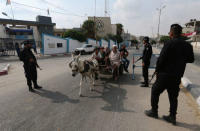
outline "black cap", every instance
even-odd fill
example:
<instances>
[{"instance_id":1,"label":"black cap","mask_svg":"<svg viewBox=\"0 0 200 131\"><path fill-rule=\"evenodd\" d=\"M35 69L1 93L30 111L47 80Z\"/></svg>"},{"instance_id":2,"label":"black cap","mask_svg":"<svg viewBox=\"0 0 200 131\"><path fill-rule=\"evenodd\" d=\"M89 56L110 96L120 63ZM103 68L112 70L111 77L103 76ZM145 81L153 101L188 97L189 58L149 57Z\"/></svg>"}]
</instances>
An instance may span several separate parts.
<instances>
[{"instance_id":1,"label":"black cap","mask_svg":"<svg viewBox=\"0 0 200 131\"><path fill-rule=\"evenodd\" d=\"M142 39L146 42L149 42L149 37L144 37L144 39Z\"/></svg>"}]
</instances>

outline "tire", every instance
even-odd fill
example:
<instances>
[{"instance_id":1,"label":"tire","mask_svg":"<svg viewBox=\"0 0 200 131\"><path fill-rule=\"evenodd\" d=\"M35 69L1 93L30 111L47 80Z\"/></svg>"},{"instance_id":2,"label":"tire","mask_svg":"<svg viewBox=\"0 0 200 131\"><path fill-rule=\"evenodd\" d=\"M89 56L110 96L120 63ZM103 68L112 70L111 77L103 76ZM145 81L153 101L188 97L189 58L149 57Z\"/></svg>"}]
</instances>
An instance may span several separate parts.
<instances>
[{"instance_id":1,"label":"tire","mask_svg":"<svg viewBox=\"0 0 200 131\"><path fill-rule=\"evenodd\" d=\"M85 55L86 53L84 50L80 52L82 54L80 55Z\"/></svg>"}]
</instances>

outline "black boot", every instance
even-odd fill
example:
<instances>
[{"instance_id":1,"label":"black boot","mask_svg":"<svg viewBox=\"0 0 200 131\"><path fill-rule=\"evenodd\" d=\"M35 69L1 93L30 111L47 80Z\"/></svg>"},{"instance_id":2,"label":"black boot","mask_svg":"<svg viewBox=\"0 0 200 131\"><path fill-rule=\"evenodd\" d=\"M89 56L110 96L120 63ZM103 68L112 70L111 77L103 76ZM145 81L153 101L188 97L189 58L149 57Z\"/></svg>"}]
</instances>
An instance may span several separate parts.
<instances>
[{"instance_id":1,"label":"black boot","mask_svg":"<svg viewBox=\"0 0 200 131\"><path fill-rule=\"evenodd\" d=\"M34 83L34 88L37 89L42 89L42 87L37 84L37 81L32 82Z\"/></svg>"},{"instance_id":2,"label":"black boot","mask_svg":"<svg viewBox=\"0 0 200 131\"><path fill-rule=\"evenodd\" d=\"M149 87L149 85L147 84L142 84L141 87Z\"/></svg>"},{"instance_id":3,"label":"black boot","mask_svg":"<svg viewBox=\"0 0 200 131\"><path fill-rule=\"evenodd\" d=\"M158 113L156 111L150 110L146 110L145 113L148 117L150 117L158 119Z\"/></svg>"},{"instance_id":4,"label":"black boot","mask_svg":"<svg viewBox=\"0 0 200 131\"><path fill-rule=\"evenodd\" d=\"M38 86L34 86L35 89L42 89L42 87L37 85Z\"/></svg>"},{"instance_id":5,"label":"black boot","mask_svg":"<svg viewBox=\"0 0 200 131\"><path fill-rule=\"evenodd\" d=\"M176 117L174 116L169 115L167 116L163 116L163 119L168 122L174 124L172 125L176 125Z\"/></svg>"},{"instance_id":6,"label":"black boot","mask_svg":"<svg viewBox=\"0 0 200 131\"><path fill-rule=\"evenodd\" d=\"M35 90L31 87L29 85L29 91L31 92L35 92Z\"/></svg>"}]
</instances>

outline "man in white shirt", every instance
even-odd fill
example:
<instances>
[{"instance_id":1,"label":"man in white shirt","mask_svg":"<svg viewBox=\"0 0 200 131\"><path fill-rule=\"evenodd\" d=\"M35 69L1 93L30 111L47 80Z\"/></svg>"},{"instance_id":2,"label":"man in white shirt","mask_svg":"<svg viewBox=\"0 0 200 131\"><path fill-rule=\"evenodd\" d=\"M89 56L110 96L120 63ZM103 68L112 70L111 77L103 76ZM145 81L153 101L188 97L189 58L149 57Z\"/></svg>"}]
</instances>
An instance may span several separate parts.
<instances>
[{"instance_id":1,"label":"man in white shirt","mask_svg":"<svg viewBox=\"0 0 200 131\"><path fill-rule=\"evenodd\" d=\"M110 59L111 65L113 69L113 78L116 80L118 80L119 76L119 72L120 60L120 52L118 50L116 45L114 45L109 57Z\"/></svg>"}]
</instances>

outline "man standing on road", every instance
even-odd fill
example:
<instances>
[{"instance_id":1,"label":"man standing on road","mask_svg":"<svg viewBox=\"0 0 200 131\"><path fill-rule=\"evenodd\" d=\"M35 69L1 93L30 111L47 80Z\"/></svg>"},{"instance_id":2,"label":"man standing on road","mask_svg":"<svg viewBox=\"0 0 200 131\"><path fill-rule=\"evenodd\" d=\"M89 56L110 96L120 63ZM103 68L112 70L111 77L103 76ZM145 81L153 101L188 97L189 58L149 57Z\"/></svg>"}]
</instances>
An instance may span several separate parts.
<instances>
[{"instance_id":1,"label":"man standing on road","mask_svg":"<svg viewBox=\"0 0 200 131\"><path fill-rule=\"evenodd\" d=\"M181 38L182 31L182 27L181 26L177 24L173 24L171 27L169 35L170 35L171 40L166 43L163 48L160 54L160 56L157 62L156 72L157 74L157 78L152 88L151 97L151 110L145 111L145 114L150 117L157 118L158 118L158 107L159 97L162 92L166 89L167 90L170 104L170 115L168 116L163 116L163 119L173 124L174 125L176 125L176 118L178 101L178 97L180 89L179 86L181 82L181 78L182 78L186 67L186 63L193 63L194 61L194 55L192 46Z\"/></svg>"},{"instance_id":2,"label":"man standing on road","mask_svg":"<svg viewBox=\"0 0 200 131\"><path fill-rule=\"evenodd\" d=\"M152 47L150 43L149 42L149 37L144 37L143 41L144 47L143 56L141 57L142 61L142 68L144 80L145 81L140 83L142 84L141 87L147 87L149 86L149 82L148 75L149 74L148 71L150 64L150 62L152 54Z\"/></svg>"},{"instance_id":3,"label":"man standing on road","mask_svg":"<svg viewBox=\"0 0 200 131\"><path fill-rule=\"evenodd\" d=\"M36 59L31 50L32 46L32 44L28 40L24 42L24 48L22 52L20 54L20 60L23 61L24 64L25 76L27 80L27 84L29 88L30 93L31 92L35 92L35 91L32 87L32 81L34 85L35 90L36 89L40 89L43 87L38 86L37 81L37 68L40 68L38 64Z\"/></svg>"},{"instance_id":4,"label":"man standing on road","mask_svg":"<svg viewBox=\"0 0 200 131\"><path fill-rule=\"evenodd\" d=\"M122 61L124 65L124 69L127 73L128 71L128 69L130 62L127 58L129 54L129 53L126 48L126 45L122 45L121 49L120 50Z\"/></svg>"}]
</instances>

